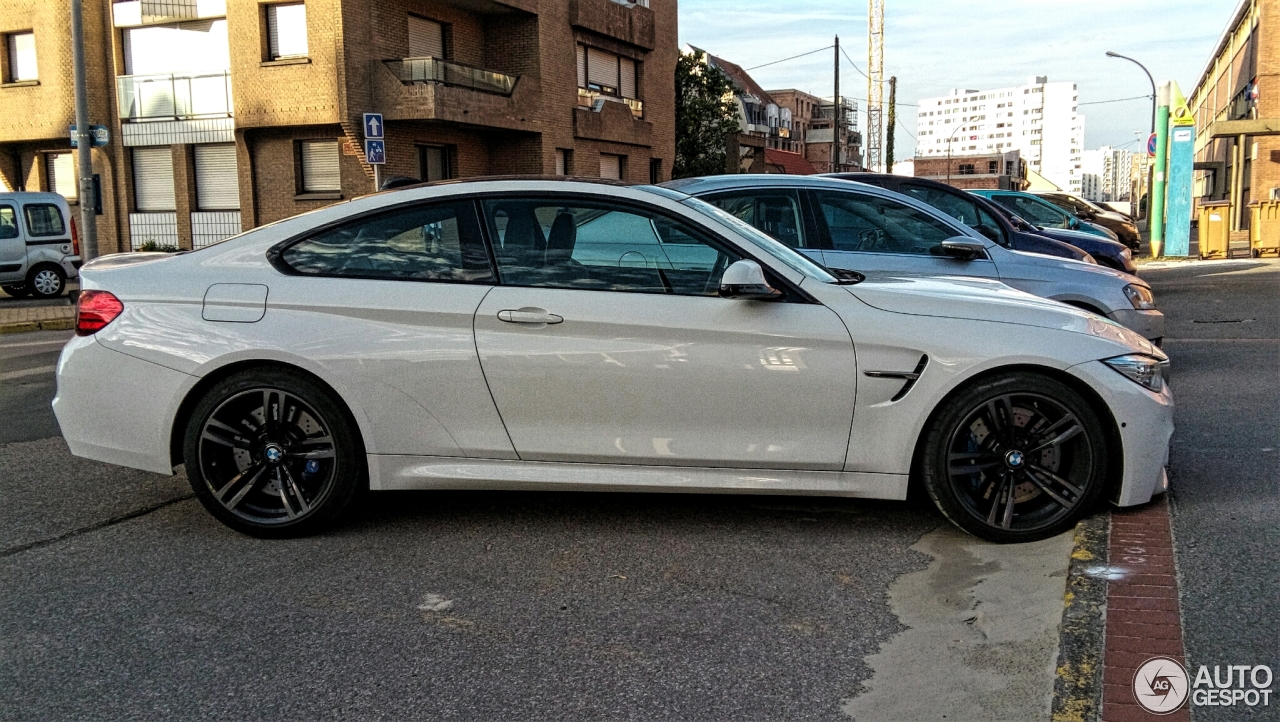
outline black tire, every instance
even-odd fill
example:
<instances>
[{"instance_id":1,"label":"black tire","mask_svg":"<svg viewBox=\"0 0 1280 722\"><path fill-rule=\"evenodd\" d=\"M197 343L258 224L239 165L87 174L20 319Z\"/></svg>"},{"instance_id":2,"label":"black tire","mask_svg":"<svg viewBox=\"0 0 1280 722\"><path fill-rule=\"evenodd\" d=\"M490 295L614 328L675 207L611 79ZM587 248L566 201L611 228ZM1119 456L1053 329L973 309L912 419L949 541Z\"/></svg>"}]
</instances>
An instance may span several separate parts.
<instances>
[{"instance_id":1,"label":"black tire","mask_svg":"<svg viewBox=\"0 0 1280 722\"><path fill-rule=\"evenodd\" d=\"M185 432L183 449L186 471L194 493L209 512L231 528L248 535L265 538L291 538L317 533L336 525L367 485L367 464L359 434L341 402L334 394L303 374L282 369L250 369L235 374L211 387L193 410Z\"/></svg>"},{"instance_id":2,"label":"black tire","mask_svg":"<svg viewBox=\"0 0 1280 722\"><path fill-rule=\"evenodd\" d=\"M13 285L8 285L0 286L1 289L10 296L14 298L24 298L30 294L29 288L24 284L17 284Z\"/></svg>"},{"instance_id":3,"label":"black tire","mask_svg":"<svg viewBox=\"0 0 1280 722\"><path fill-rule=\"evenodd\" d=\"M1029 542L1051 537L1072 528L1096 503L1106 483L1109 455L1107 434L1096 412L1080 394L1057 380L1030 372L1016 372L970 385L946 400L933 416L922 442L920 463L923 485L940 511L958 527L980 538L999 543Z\"/></svg>"},{"instance_id":4,"label":"black tire","mask_svg":"<svg viewBox=\"0 0 1280 722\"><path fill-rule=\"evenodd\" d=\"M43 263L32 267L23 286L35 297L44 299L55 298L61 296L66 287L66 275L62 268L54 264L48 263Z\"/></svg>"}]
</instances>

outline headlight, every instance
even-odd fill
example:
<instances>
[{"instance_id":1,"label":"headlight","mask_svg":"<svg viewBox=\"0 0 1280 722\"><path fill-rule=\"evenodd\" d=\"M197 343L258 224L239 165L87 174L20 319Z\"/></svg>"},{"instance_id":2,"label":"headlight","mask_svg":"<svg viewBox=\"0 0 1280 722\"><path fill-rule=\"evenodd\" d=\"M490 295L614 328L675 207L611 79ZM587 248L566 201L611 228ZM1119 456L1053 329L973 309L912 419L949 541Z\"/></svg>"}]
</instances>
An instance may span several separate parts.
<instances>
[{"instance_id":1,"label":"headlight","mask_svg":"<svg viewBox=\"0 0 1280 722\"><path fill-rule=\"evenodd\" d=\"M1135 309L1142 310L1152 310L1156 308L1156 303L1151 290L1147 287L1134 284L1128 284L1122 290Z\"/></svg>"},{"instance_id":2,"label":"headlight","mask_svg":"<svg viewBox=\"0 0 1280 722\"><path fill-rule=\"evenodd\" d=\"M1160 392L1165 386L1169 364L1168 359L1160 359L1140 354L1131 354L1103 360L1108 366L1135 382L1154 392Z\"/></svg>"}]
</instances>

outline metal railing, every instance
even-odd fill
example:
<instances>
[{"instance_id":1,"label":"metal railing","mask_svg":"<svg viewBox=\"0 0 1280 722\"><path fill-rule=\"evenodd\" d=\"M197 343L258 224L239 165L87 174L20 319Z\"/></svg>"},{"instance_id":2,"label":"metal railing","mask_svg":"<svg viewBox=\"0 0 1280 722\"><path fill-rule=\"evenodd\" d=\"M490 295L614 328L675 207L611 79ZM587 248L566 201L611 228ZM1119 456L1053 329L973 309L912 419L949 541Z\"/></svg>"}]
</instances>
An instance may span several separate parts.
<instances>
[{"instance_id":1,"label":"metal railing","mask_svg":"<svg viewBox=\"0 0 1280 722\"><path fill-rule=\"evenodd\" d=\"M125 120L180 119L230 117L233 113L229 70L204 73L117 76L120 117Z\"/></svg>"},{"instance_id":2,"label":"metal railing","mask_svg":"<svg viewBox=\"0 0 1280 722\"><path fill-rule=\"evenodd\" d=\"M432 57L417 57L382 61L401 82L408 84L434 82L490 93L508 96L513 92L514 86L518 78L514 76L464 65Z\"/></svg>"},{"instance_id":3,"label":"metal railing","mask_svg":"<svg viewBox=\"0 0 1280 722\"><path fill-rule=\"evenodd\" d=\"M578 88L578 106L587 107L599 111L603 102L617 102L627 105L635 118L643 118L643 102L636 99L618 97L583 88Z\"/></svg>"}]
</instances>

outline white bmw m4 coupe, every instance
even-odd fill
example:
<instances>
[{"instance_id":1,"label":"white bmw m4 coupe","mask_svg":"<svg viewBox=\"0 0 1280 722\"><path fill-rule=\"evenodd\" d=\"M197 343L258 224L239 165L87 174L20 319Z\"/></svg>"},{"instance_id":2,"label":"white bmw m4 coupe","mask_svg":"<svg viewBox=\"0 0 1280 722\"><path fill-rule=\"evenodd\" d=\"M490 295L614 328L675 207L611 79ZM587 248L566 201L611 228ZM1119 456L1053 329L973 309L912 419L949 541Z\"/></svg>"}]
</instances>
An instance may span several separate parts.
<instances>
[{"instance_id":1,"label":"white bmw m4 coupe","mask_svg":"<svg viewBox=\"0 0 1280 722\"><path fill-rule=\"evenodd\" d=\"M164 474L182 464L195 493L210 513L235 530L267 538L306 535L334 525L365 490L537 489L805 494L902 500L915 483L953 523L986 540L1017 543L1060 533L1103 500L1123 506L1141 504L1168 488L1165 468L1173 416L1164 354L1141 336L1106 319L987 280L943 277L863 278L854 272L830 272L729 214L671 189L554 180L488 180L429 185L376 194L285 220L188 254L115 254L83 266L75 336L61 354L54 407L65 438L75 455ZM944 252L961 258L990 242L975 233L946 240Z\"/></svg>"}]
</instances>

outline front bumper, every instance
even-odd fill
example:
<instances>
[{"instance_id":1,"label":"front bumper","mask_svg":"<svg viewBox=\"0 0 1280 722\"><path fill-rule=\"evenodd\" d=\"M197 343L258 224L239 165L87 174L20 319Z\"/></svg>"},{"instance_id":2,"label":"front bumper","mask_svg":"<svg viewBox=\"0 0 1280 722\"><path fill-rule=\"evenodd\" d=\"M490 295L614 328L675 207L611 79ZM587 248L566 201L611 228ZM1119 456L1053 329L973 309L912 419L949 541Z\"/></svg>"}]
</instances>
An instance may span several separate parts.
<instances>
[{"instance_id":1,"label":"front bumper","mask_svg":"<svg viewBox=\"0 0 1280 722\"><path fill-rule=\"evenodd\" d=\"M1169 442L1174 429L1172 394L1168 386L1160 393L1154 393L1133 382L1099 360L1073 366L1069 371L1086 382L1101 395L1111 412L1121 439L1121 457L1118 461L1113 454L1109 460L1109 466L1122 465L1120 484L1110 498L1117 506L1131 506L1147 503L1154 496L1168 489L1167 467L1169 454Z\"/></svg>"},{"instance_id":2,"label":"front bumper","mask_svg":"<svg viewBox=\"0 0 1280 722\"><path fill-rule=\"evenodd\" d=\"M1158 310L1119 309L1108 314L1109 318L1138 333L1158 346L1165 335L1165 318L1162 312Z\"/></svg>"},{"instance_id":3,"label":"front bumper","mask_svg":"<svg viewBox=\"0 0 1280 722\"><path fill-rule=\"evenodd\" d=\"M104 462L164 474L173 474L170 453L170 433L179 402L199 379L107 348L91 336L72 338L63 349L57 367L57 392L52 404L63 435L73 455Z\"/></svg>"}]
</instances>

